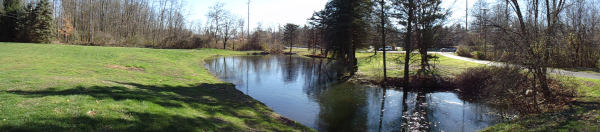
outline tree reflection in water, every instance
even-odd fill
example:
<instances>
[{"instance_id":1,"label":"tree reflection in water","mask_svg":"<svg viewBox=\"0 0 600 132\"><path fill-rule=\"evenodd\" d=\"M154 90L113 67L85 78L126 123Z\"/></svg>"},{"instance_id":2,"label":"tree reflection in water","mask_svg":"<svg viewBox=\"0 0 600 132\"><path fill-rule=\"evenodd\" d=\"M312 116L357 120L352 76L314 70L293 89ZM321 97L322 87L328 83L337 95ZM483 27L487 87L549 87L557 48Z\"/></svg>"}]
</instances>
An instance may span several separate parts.
<instances>
[{"instance_id":1,"label":"tree reflection in water","mask_svg":"<svg viewBox=\"0 0 600 132\"><path fill-rule=\"evenodd\" d=\"M335 62L321 59L306 58L291 56L234 56L207 60L205 66L211 72L225 81L235 84L237 89L264 103L279 114L320 131L445 131L476 131L496 123L496 117L485 114L494 111L486 106L460 100L456 94L444 92L414 92L386 89L370 86L357 85L343 82L336 82Z\"/></svg>"}]
</instances>

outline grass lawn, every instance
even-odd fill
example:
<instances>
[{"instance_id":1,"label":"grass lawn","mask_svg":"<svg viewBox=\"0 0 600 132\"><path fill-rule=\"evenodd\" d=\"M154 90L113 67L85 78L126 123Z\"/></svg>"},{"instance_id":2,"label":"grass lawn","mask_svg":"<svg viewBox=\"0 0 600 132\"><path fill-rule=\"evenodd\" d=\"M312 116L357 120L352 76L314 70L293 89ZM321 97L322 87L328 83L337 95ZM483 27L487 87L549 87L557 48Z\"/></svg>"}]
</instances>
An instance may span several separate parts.
<instances>
[{"instance_id":1,"label":"grass lawn","mask_svg":"<svg viewBox=\"0 0 600 132\"><path fill-rule=\"evenodd\" d=\"M431 54L439 58L430 60L430 63L437 72L444 77L453 77L469 68L473 67L484 66L484 64L480 64L462 60L452 59L441 55ZM375 57L373 53L357 53L358 67L359 70L357 74L365 78L374 80L378 80L382 79L383 75L383 62L382 64L383 57L382 53L378 53ZM388 76L393 77L402 77L404 73L404 61L405 53L387 53L386 57ZM411 74L416 74L417 69L420 69L420 54L414 54L411 58L410 66Z\"/></svg>"},{"instance_id":2,"label":"grass lawn","mask_svg":"<svg viewBox=\"0 0 600 132\"><path fill-rule=\"evenodd\" d=\"M308 48L292 48L292 52L295 53L297 53L299 55L311 55L312 53L312 49L309 50ZM291 50L289 49L284 49L283 52L288 52ZM316 52L319 53L319 51Z\"/></svg>"},{"instance_id":3,"label":"grass lawn","mask_svg":"<svg viewBox=\"0 0 600 132\"><path fill-rule=\"evenodd\" d=\"M204 59L220 55L246 54L242 52L212 49L178 50L108 47L75 46L61 45L9 43L0 43L0 130L5 131L314 131L300 124L281 117L273 112L266 106L237 90L230 84L222 81L203 68Z\"/></svg>"}]
</instances>

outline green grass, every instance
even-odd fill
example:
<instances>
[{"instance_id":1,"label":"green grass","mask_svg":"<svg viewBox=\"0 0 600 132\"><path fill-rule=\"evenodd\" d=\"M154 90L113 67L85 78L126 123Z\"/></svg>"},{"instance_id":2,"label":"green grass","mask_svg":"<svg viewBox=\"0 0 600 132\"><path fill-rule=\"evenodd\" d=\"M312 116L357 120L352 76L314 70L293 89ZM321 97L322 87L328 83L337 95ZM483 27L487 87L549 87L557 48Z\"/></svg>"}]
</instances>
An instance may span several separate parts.
<instances>
[{"instance_id":1,"label":"green grass","mask_svg":"<svg viewBox=\"0 0 600 132\"><path fill-rule=\"evenodd\" d=\"M310 50L307 48L292 48L292 52L295 53L297 53L299 55L311 55L312 53L312 49ZM288 52L291 50L289 49L284 49L283 52ZM317 52L318 54L318 51Z\"/></svg>"},{"instance_id":2,"label":"green grass","mask_svg":"<svg viewBox=\"0 0 600 132\"><path fill-rule=\"evenodd\" d=\"M375 57L373 53L357 53L358 67L359 70L357 74L365 78L374 80L378 80L382 78L383 74L383 57L382 53L378 53ZM452 77L464 71L468 68L481 66L485 65L467 61L452 59L441 55L431 54L439 58L430 60L430 63L433 67L436 72L444 77ZM386 56L386 61L387 73L389 77L402 77L404 73L404 61L405 53L387 53ZM411 55L410 68L411 74L416 74L416 72L420 67L420 55L416 54Z\"/></svg>"},{"instance_id":3,"label":"green grass","mask_svg":"<svg viewBox=\"0 0 600 132\"><path fill-rule=\"evenodd\" d=\"M204 59L220 55L246 54L242 52L212 49L184 50L77 46L38 44L0 43L0 130L5 131L314 131L309 128L281 117L264 105L235 89L231 84L222 81L203 68Z\"/></svg>"}]
</instances>

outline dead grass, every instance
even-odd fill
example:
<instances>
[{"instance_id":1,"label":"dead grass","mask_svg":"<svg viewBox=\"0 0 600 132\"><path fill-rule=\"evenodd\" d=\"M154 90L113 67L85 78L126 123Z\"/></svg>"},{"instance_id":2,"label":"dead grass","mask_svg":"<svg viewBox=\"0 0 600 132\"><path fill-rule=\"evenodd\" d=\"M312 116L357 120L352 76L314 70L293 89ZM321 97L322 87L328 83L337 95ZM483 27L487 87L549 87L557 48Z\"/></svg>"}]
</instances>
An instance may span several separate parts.
<instances>
[{"instance_id":1,"label":"dead grass","mask_svg":"<svg viewBox=\"0 0 600 132\"><path fill-rule=\"evenodd\" d=\"M145 69L136 67L134 66L126 67L128 66L116 65L106 65L106 67L113 69L123 70L136 71L142 72L146 72Z\"/></svg>"}]
</instances>

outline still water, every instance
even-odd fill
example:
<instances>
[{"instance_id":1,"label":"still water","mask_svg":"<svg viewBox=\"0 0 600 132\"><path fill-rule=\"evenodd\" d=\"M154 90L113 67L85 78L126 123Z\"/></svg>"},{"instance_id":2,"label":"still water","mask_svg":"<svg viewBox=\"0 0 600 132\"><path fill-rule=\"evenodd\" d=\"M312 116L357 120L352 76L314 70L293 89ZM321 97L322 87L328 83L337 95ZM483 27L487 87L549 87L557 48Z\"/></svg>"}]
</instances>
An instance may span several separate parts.
<instances>
[{"instance_id":1,"label":"still water","mask_svg":"<svg viewBox=\"0 0 600 132\"><path fill-rule=\"evenodd\" d=\"M336 81L335 64L326 60L291 56L240 56L222 57L214 59L206 60L205 67L214 74L225 81L235 84L237 89L262 102L279 114L319 131L401 131L402 129L412 131L416 130L423 131L476 131L500 122L500 116L496 115L498 111L479 103L461 100L460 95L450 92L439 92L427 93L413 92L405 93L400 90L384 89L379 87L359 85Z\"/></svg>"}]
</instances>

